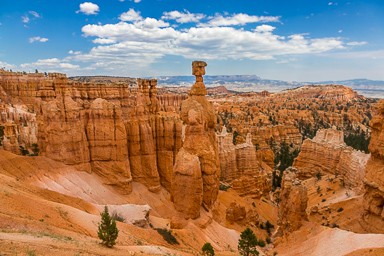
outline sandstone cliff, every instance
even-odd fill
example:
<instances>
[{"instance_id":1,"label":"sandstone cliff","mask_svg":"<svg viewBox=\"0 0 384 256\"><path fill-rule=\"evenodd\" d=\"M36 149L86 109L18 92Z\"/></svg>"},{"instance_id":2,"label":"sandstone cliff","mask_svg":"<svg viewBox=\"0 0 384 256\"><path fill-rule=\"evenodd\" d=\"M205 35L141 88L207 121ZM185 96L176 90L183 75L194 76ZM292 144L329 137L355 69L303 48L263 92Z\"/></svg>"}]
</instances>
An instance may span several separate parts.
<instances>
[{"instance_id":1,"label":"sandstone cliff","mask_svg":"<svg viewBox=\"0 0 384 256\"><path fill-rule=\"evenodd\" d=\"M258 199L262 195L268 193L271 189L271 182L268 175L271 171L271 168L259 159L255 147L252 143L251 134L248 134L245 142L241 144L235 145L233 143L233 134L227 133L226 129L224 126L222 131L218 136L220 165L221 175L220 180L231 184L233 189L235 189L240 195L244 196L249 195Z\"/></svg>"},{"instance_id":2,"label":"sandstone cliff","mask_svg":"<svg viewBox=\"0 0 384 256\"><path fill-rule=\"evenodd\" d=\"M307 195L307 188L301 182L297 177L296 171L294 168L290 168L284 171L282 181L280 195L280 200L278 212L278 221L279 229L282 234L280 235L286 235L298 229L302 226L303 222L308 220L306 212L308 198Z\"/></svg>"},{"instance_id":3,"label":"sandstone cliff","mask_svg":"<svg viewBox=\"0 0 384 256\"><path fill-rule=\"evenodd\" d=\"M205 72L206 62L195 61L192 64L193 73L196 77L196 81L190 90L188 99L182 103L180 116L185 126L183 129L183 146L176 156L176 160L174 168L172 188L171 192L175 208L183 214L185 218L196 218L200 216L200 205L210 208L216 200L218 192L220 172L216 135L214 131L215 115L211 105L206 98L206 89L202 79Z\"/></svg>"},{"instance_id":4,"label":"sandstone cliff","mask_svg":"<svg viewBox=\"0 0 384 256\"><path fill-rule=\"evenodd\" d=\"M382 99L378 104L377 113L372 119L370 124L372 129L371 136L371 142L369 146L369 149L371 153L371 157L368 162L366 167L365 182L364 207L365 211L363 218L371 231L376 232L384 233L384 102Z\"/></svg>"},{"instance_id":5,"label":"sandstone cliff","mask_svg":"<svg viewBox=\"0 0 384 256\"><path fill-rule=\"evenodd\" d=\"M306 139L303 143L300 154L298 156L295 160L293 166L299 170L299 176L302 178L308 178L320 175L324 172L336 175L340 175L343 179L346 187L355 191L358 193L362 193L363 189L363 179L365 171L365 166L369 158L369 154L366 154L360 151L355 150L344 143L343 132L333 129L322 129L317 132L316 136L312 139Z\"/></svg>"},{"instance_id":6,"label":"sandstone cliff","mask_svg":"<svg viewBox=\"0 0 384 256\"><path fill-rule=\"evenodd\" d=\"M4 149L20 154L22 149L27 153L31 154L38 150L39 154L75 167L79 170L88 172L93 171L105 178L106 184L113 185L127 193L131 191L130 184L132 179L143 183L152 191L157 191L162 183L169 190L176 152L181 148L181 123L176 113L160 112L161 106L157 96L157 81L152 79L138 79L135 85L130 82L91 81L81 82L70 80L63 74L28 74L8 72L3 71L0 77L0 101L1 120L0 125L3 132L2 141Z\"/></svg>"}]
</instances>

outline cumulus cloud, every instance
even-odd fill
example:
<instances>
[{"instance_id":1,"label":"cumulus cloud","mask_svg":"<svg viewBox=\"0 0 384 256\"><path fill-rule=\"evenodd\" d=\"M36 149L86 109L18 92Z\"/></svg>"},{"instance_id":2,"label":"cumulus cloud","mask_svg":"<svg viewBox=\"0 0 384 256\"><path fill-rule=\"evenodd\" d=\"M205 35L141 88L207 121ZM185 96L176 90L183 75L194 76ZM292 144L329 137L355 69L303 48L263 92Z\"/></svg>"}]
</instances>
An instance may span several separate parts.
<instances>
[{"instance_id":1,"label":"cumulus cloud","mask_svg":"<svg viewBox=\"0 0 384 256\"><path fill-rule=\"evenodd\" d=\"M255 30L257 32L262 33L266 33L271 32L276 29L275 28L275 27L268 25L262 24L264 25L257 26Z\"/></svg>"},{"instance_id":2,"label":"cumulus cloud","mask_svg":"<svg viewBox=\"0 0 384 256\"><path fill-rule=\"evenodd\" d=\"M131 8L126 12L122 13L119 18L122 21L137 21L142 19L140 12L136 12L135 10Z\"/></svg>"},{"instance_id":3,"label":"cumulus cloud","mask_svg":"<svg viewBox=\"0 0 384 256\"><path fill-rule=\"evenodd\" d=\"M44 43L48 41L50 39L38 36L36 36L34 37L29 38L29 43L39 42Z\"/></svg>"},{"instance_id":4,"label":"cumulus cloud","mask_svg":"<svg viewBox=\"0 0 384 256\"><path fill-rule=\"evenodd\" d=\"M84 37L92 37L95 45L89 52L81 53L70 52L69 56L64 60L69 63L80 62L87 66L88 70L102 70L113 73L117 73L142 69L166 56L177 56L193 60L197 57L208 60L238 60L242 59L259 60L269 60L274 59L282 63L287 60L292 61L295 56L306 54L316 54L358 46L356 42L349 43L338 37L328 37L314 38L307 34L278 35L277 27L266 24L261 24L252 28L241 26L250 23L258 23L279 22L280 17L270 16L252 16L245 14L219 15L209 17L184 11L164 12L161 18L143 17L140 12L130 9L119 16L120 21L113 24L89 24L82 27ZM170 25L171 21L184 25L180 28Z\"/></svg>"},{"instance_id":5,"label":"cumulus cloud","mask_svg":"<svg viewBox=\"0 0 384 256\"><path fill-rule=\"evenodd\" d=\"M162 19L169 20L174 20L179 23L187 23L194 22L194 23L198 22L205 17L205 15L200 13L196 14L191 13L186 10L183 11L185 12L174 11L168 12L164 12L162 18Z\"/></svg>"},{"instance_id":6,"label":"cumulus cloud","mask_svg":"<svg viewBox=\"0 0 384 256\"><path fill-rule=\"evenodd\" d=\"M135 3L140 3L142 1L140 0L134 0Z\"/></svg>"},{"instance_id":7,"label":"cumulus cloud","mask_svg":"<svg viewBox=\"0 0 384 256\"><path fill-rule=\"evenodd\" d=\"M83 2L85 3L81 3L79 7L81 8L76 12L78 13L80 12L85 14L88 15L97 15L99 11L99 7L98 5L91 2Z\"/></svg>"},{"instance_id":8,"label":"cumulus cloud","mask_svg":"<svg viewBox=\"0 0 384 256\"><path fill-rule=\"evenodd\" d=\"M231 26L244 25L249 23L272 22L279 22L280 17L278 16L251 16L247 14L241 13L237 14L235 14L231 16L227 16L217 15L211 18L207 24L207 25L212 26Z\"/></svg>"},{"instance_id":9,"label":"cumulus cloud","mask_svg":"<svg viewBox=\"0 0 384 256\"><path fill-rule=\"evenodd\" d=\"M23 69L31 69L29 70L40 69L49 72L61 72L76 69L77 69L81 66L72 64L66 61L61 60L57 58L51 58L49 59L40 59L35 62L31 63L24 63L19 66Z\"/></svg>"}]
</instances>

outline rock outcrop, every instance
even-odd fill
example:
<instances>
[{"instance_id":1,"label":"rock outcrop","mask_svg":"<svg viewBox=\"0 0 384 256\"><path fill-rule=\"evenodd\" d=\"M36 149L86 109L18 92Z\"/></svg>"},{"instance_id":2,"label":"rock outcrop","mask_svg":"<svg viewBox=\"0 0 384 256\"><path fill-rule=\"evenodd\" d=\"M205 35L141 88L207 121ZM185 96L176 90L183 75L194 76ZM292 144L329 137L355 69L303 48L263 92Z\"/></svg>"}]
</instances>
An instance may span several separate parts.
<instances>
[{"instance_id":1,"label":"rock outcrop","mask_svg":"<svg viewBox=\"0 0 384 256\"><path fill-rule=\"evenodd\" d=\"M230 205L226 210L226 220L232 224L235 222L240 222L246 219L247 216L245 207L237 204L234 202L230 204Z\"/></svg>"},{"instance_id":2,"label":"rock outcrop","mask_svg":"<svg viewBox=\"0 0 384 256\"><path fill-rule=\"evenodd\" d=\"M371 155L355 150L351 147L347 146L344 142L343 132L333 129L322 129L317 132L316 136L312 139L306 139L303 143L300 154L298 156L295 160L293 166L299 170L299 175L302 179L313 177L318 173L328 173L336 175L340 175L343 179L346 187L355 191L358 193L362 193L363 189L363 179L365 171L365 166L370 156Z\"/></svg>"},{"instance_id":3,"label":"rock outcrop","mask_svg":"<svg viewBox=\"0 0 384 256\"><path fill-rule=\"evenodd\" d=\"M251 134L248 134L244 143L236 145L233 144L233 135L227 132L224 126L222 132L218 135L219 147L219 152L221 175L220 180L231 184L233 189L234 189L242 196L250 195L255 198L258 198L262 195L268 193L271 189L271 183L268 175L271 171L270 167L258 159L255 147L252 143Z\"/></svg>"},{"instance_id":4,"label":"rock outcrop","mask_svg":"<svg viewBox=\"0 0 384 256\"><path fill-rule=\"evenodd\" d=\"M176 209L183 214L185 218L190 218L194 219L200 217L200 206L210 208L216 200L218 192L219 184L220 170L216 135L214 131L215 120L215 115L211 105L206 98L206 89L203 80L206 63L201 61L194 61L192 64L192 74L196 76L196 81L190 90L188 99L182 103L180 116L184 124L183 131L183 146L176 156L176 161L174 167L171 192L173 201Z\"/></svg>"},{"instance_id":5,"label":"rock outcrop","mask_svg":"<svg viewBox=\"0 0 384 256\"><path fill-rule=\"evenodd\" d=\"M369 147L371 153L371 157L368 162L366 168L365 180L364 207L365 211L363 217L370 231L384 233L384 100L381 100L378 104L378 112L372 119L370 124L371 126L371 141Z\"/></svg>"},{"instance_id":6,"label":"rock outcrop","mask_svg":"<svg viewBox=\"0 0 384 256\"><path fill-rule=\"evenodd\" d=\"M143 183L152 191L157 191L162 183L169 191L176 154L181 147L181 121L176 113L160 112L161 107L157 95L157 81L153 79L138 79L134 84L130 78L128 82L94 81L80 82L68 79L65 75L54 73L46 75L42 74L27 74L2 71L0 77L0 109L1 117L0 126L3 134L1 140L4 149L17 153L34 154L39 150L39 154L75 167L79 171L96 172L101 176L107 184L112 185L127 193L131 191L130 184L133 179Z\"/></svg>"},{"instance_id":7,"label":"rock outcrop","mask_svg":"<svg viewBox=\"0 0 384 256\"><path fill-rule=\"evenodd\" d=\"M293 168L289 168L285 170L282 179L280 195L280 200L278 212L278 221L279 229L282 233L282 235L286 235L298 229L302 226L303 221L307 221L308 219L306 212L307 204L308 200L307 193L307 188L301 182L297 177L296 170Z\"/></svg>"}]
</instances>

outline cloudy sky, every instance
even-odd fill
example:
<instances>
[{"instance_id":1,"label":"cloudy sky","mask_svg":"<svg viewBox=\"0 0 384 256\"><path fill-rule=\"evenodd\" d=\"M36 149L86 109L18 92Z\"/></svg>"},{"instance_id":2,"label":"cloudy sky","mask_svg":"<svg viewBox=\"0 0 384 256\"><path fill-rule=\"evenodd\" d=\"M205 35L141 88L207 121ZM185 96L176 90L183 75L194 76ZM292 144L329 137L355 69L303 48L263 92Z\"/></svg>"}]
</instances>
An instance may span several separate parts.
<instances>
[{"instance_id":1,"label":"cloudy sky","mask_svg":"<svg viewBox=\"0 0 384 256\"><path fill-rule=\"evenodd\" d=\"M208 63L207 74L214 75L257 75L265 78L292 81L314 81L362 78L384 80L384 0L354 0L344 1L306 0L203 0L186 1L178 0L95 0L86 1L67 0L1 0L0 9L0 68L32 72L36 69L43 72L63 72L69 75L113 75L139 77L167 75L191 75L191 60L204 60Z\"/></svg>"}]
</instances>

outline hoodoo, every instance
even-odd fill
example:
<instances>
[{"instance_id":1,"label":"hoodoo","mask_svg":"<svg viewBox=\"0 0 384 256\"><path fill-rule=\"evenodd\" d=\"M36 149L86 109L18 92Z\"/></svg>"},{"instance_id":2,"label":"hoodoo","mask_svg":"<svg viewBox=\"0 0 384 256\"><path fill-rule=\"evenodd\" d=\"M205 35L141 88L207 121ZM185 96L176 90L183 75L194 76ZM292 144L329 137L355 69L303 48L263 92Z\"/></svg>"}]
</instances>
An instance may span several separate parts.
<instances>
[{"instance_id":1,"label":"hoodoo","mask_svg":"<svg viewBox=\"0 0 384 256\"><path fill-rule=\"evenodd\" d=\"M196 76L196 81L190 90L188 99L182 102L180 115L184 125L183 146L176 156L173 175L172 194L173 201L177 210L183 214L185 218L198 218L200 215L200 206L204 205L206 208L210 208L216 200L219 187L220 168L219 164L217 140L214 129L215 119L215 114L211 105L206 98L206 89L203 80L203 76L205 72L206 63L202 61L194 61L192 64L192 74Z\"/></svg>"}]
</instances>

